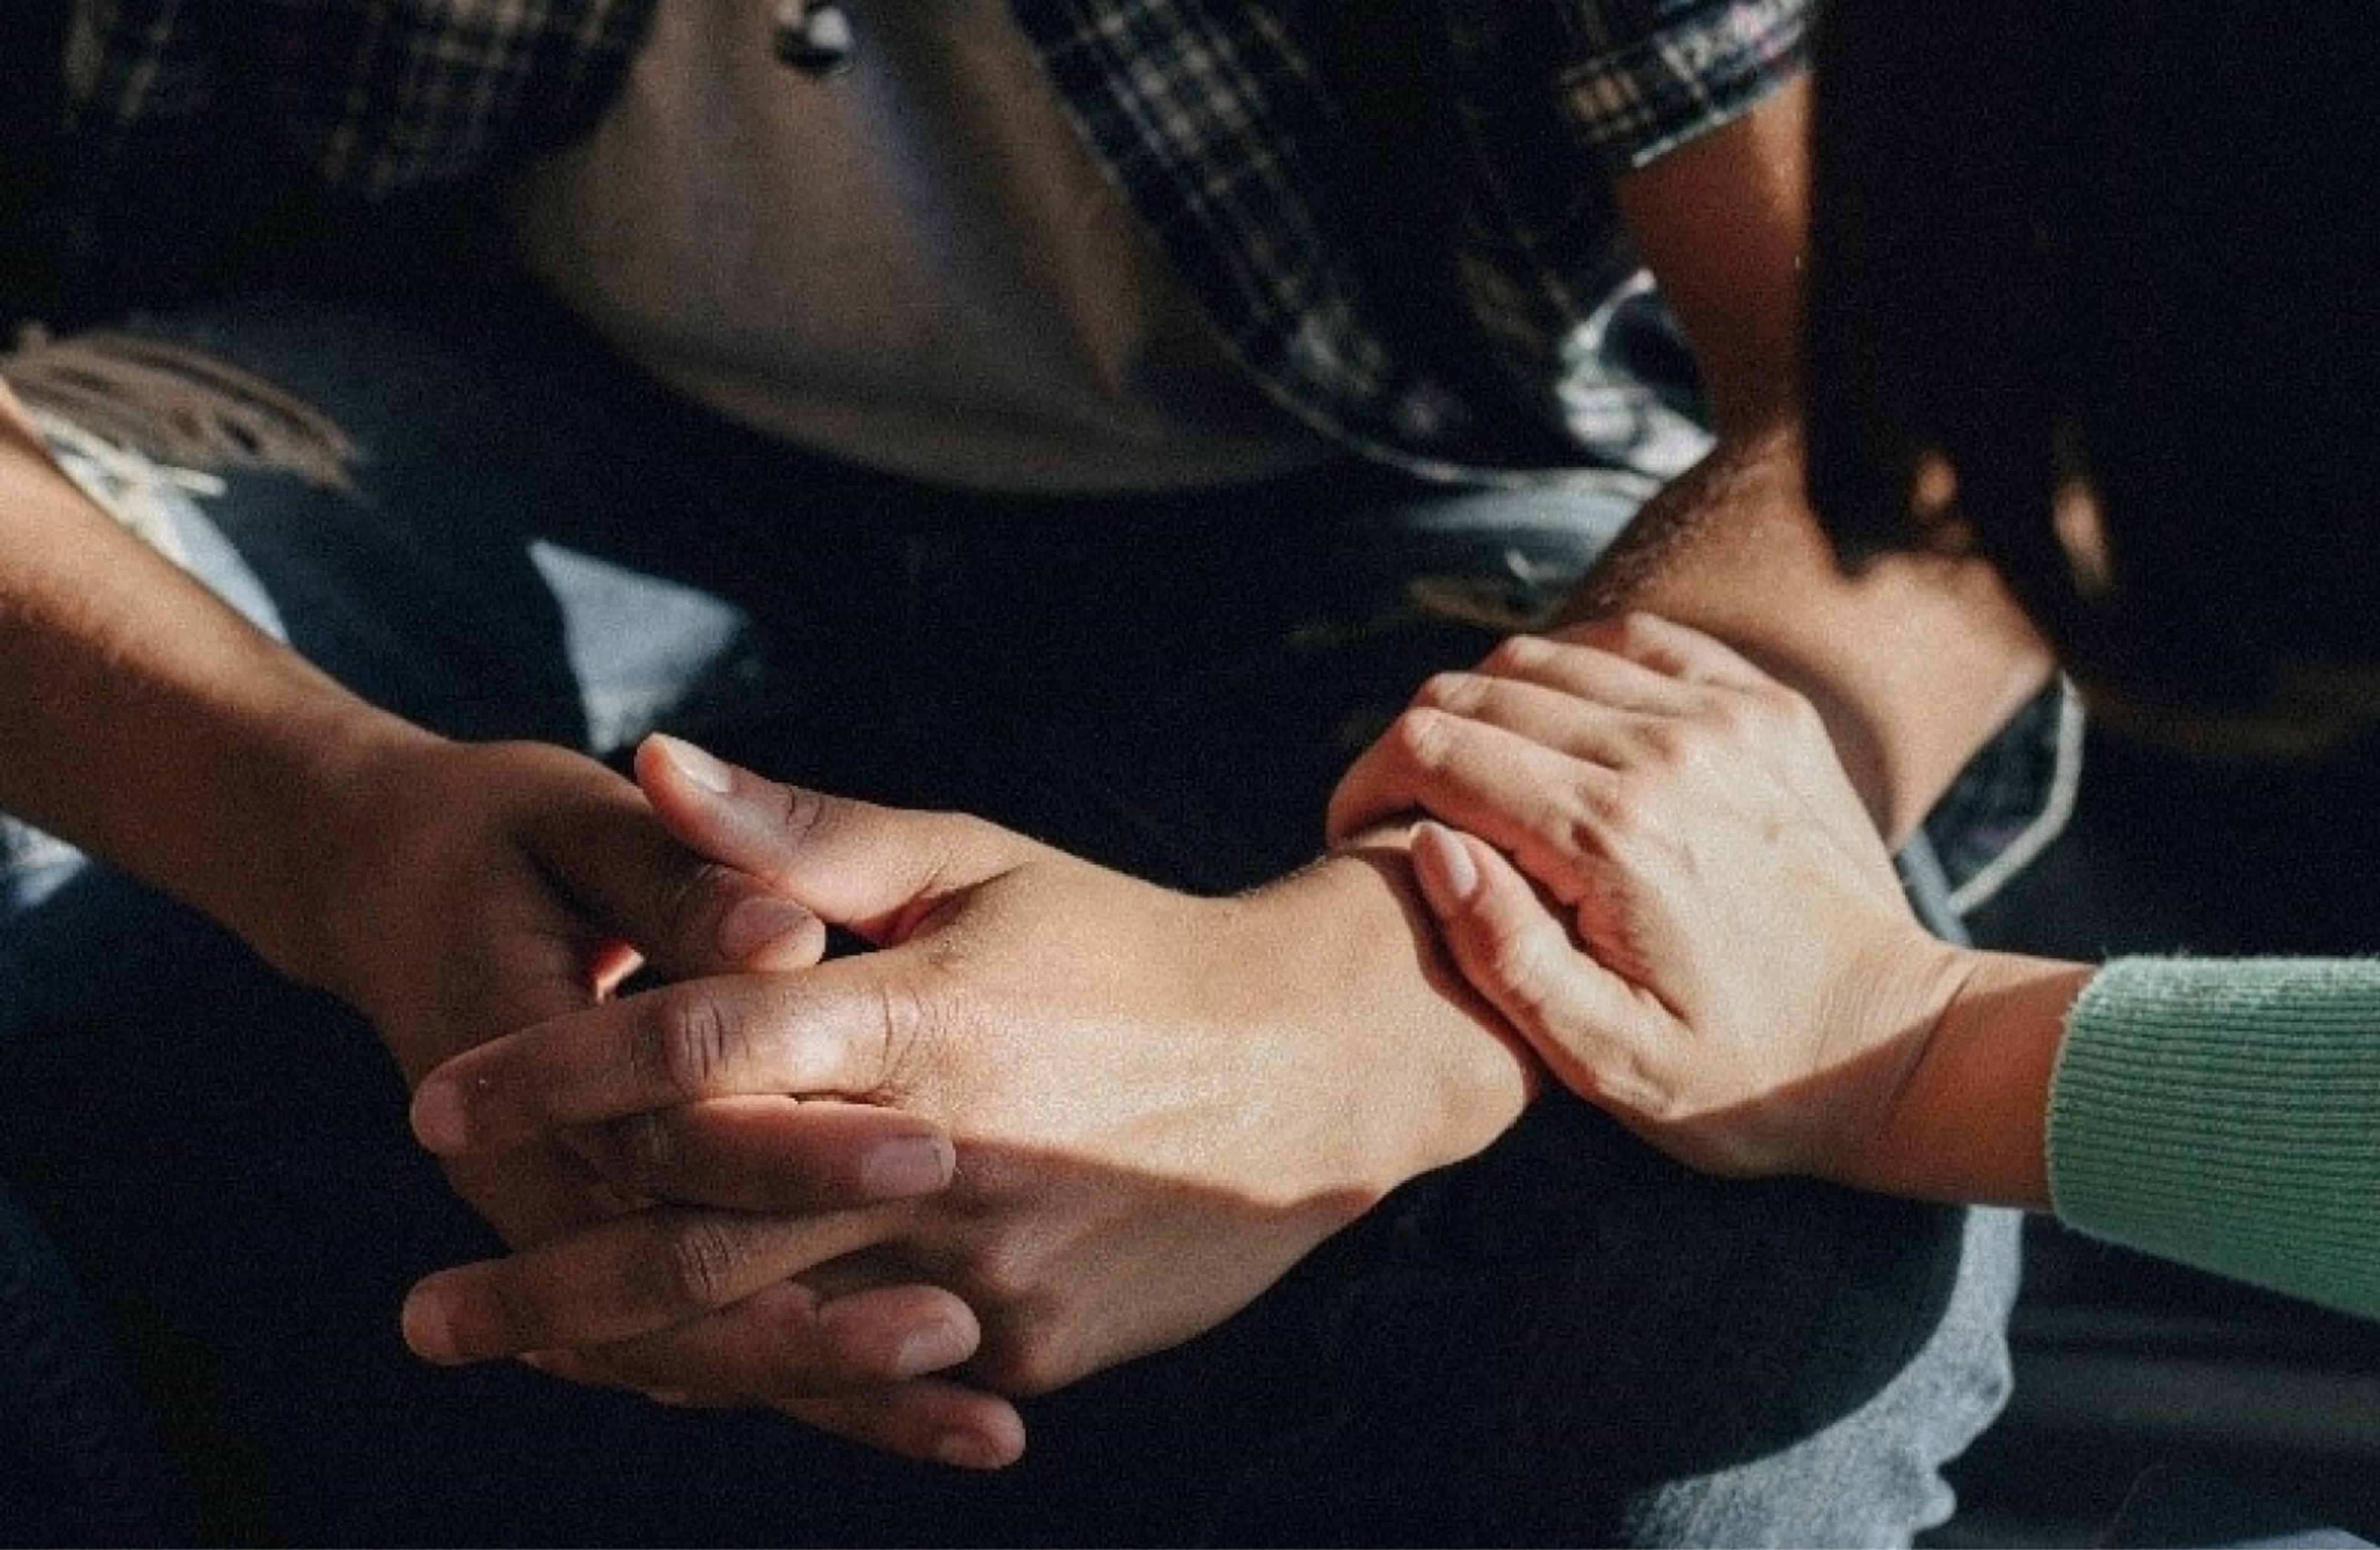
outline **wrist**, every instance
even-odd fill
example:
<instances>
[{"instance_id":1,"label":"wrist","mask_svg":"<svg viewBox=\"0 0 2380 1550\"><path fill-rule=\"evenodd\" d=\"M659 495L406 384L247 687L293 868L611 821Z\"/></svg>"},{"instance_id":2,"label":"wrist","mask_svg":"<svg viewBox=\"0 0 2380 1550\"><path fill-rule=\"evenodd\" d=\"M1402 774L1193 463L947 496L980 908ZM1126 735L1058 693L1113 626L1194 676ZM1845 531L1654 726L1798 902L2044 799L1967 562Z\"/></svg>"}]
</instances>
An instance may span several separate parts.
<instances>
[{"instance_id":1,"label":"wrist","mask_svg":"<svg viewBox=\"0 0 2380 1550\"><path fill-rule=\"evenodd\" d=\"M314 901L309 879L321 863L314 825L339 788L326 769L365 738L402 726L259 627L91 502L55 464L13 400L0 402L0 664L9 693L12 735L0 748L0 805L208 914L282 966L298 960Z\"/></svg>"},{"instance_id":2,"label":"wrist","mask_svg":"<svg viewBox=\"0 0 2380 1550\"><path fill-rule=\"evenodd\" d=\"M1342 1095L1331 1107L1333 1167L1369 1202L1421 1174L1477 1154L1515 1120L1533 1096L1541 1074L1534 1058L1471 989L1441 949L1411 876L1402 833L1379 832L1345 846L1306 868L1236 902L1252 984L1265 986L1276 1007L1269 1022L1310 1044L1322 1068L1314 1074Z\"/></svg>"},{"instance_id":3,"label":"wrist","mask_svg":"<svg viewBox=\"0 0 2380 1550\"><path fill-rule=\"evenodd\" d=\"M2047 1209L2046 1121L2048 1093L2068 1012L2093 971L2084 964L1946 947L1938 1001L1916 1057L1872 1144L1838 1176L1845 1183L1903 1196Z\"/></svg>"},{"instance_id":4,"label":"wrist","mask_svg":"<svg viewBox=\"0 0 2380 1550\"><path fill-rule=\"evenodd\" d=\"M387 874L390 816L402 808L407 756L444 745L438 736L359 701L339 700L311 706L280 736L254 750L242 785L256 795L248 886L213 912L279 971L303 983L353 997L342 963L353 933L343 926L358 896Z\"/></svg>"}]
</instances>

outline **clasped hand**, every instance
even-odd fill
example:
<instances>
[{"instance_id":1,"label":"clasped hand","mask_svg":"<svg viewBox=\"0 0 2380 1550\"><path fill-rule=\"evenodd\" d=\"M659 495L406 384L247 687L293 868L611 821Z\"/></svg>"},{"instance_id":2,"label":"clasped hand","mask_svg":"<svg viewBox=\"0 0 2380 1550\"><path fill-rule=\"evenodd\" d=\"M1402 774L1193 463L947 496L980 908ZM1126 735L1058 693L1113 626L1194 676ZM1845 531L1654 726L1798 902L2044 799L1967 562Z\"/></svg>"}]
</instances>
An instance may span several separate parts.
<instances>
[{"instance_id":1,"label":"clasped hand","mask_svg":"<svg viewBox=\"0 0 2380 1550\"><path fill-rule=\"evenodd\" d=\"M636 786L590 759L557 747L523 743L463 745L399 727L342 747L316 798L314 892L263 938L268 956L292 975L334 991L370 1018L409 1083L489 1037L601 1005L642 962L665 981L818 959L826 938L821 922L756 878L690 854L662 829ZM728 1319L688 1321L636 1349L637 1365L616 1374L564 1352L552 1364L573 1374L697 1399L713 1373L741 1357L755 1374L746 1399L798 1409L822 1395L814 1421L858 1439L913 1455L972 1448L971 1461L1000 1462L1022 1445L1014 1411L993 1397L918 1375L963 1361L976 1347L976 1318L956 1295L923 1285L872 1288L835 1300L812 1285L786 1284ZM811 1212L850 1210L943 1187L952 1170L949 1138L927 1120L890 1108L814 1103L774 1120L778 1206ZM586 1232L623 1234L653 1217L651 1204L600 1147L557 1132L444 1160L455 1191L514 1245L541 1244ZM865 1387L868 1404L834 1410L831 1397Z\"/></svg>"},{"instance_id":2,"label":"clasped hand","mask_svg":"<svg viewBox=\"0 0 2380 1550\"><path fill-rule=\"evenodd\" d=\"M1014 1411L989 1392L1026 1396L1199 1333L1245 1305L1317 1243L1414 1172L1483 1146L1520 1108L1523 1062L1500 1040L1429 1038L1439 1027L1350 990L1374 944L1338 940L1323 922L1346 892L1381 887L1367 866L1341 862L1241 899L1193 899L1094 866L991 825L955 815L894 810L781 786L663 739L641 749L638 774L660 824L690 851L863 938L875 951L814 963L814 946L566 1009L448 1060L419 1082L412 1111L419 1138L460 1169L563 1144L639 1209L528 1239L509 1257L440 1272L415 1289L405 1319L415 1350L442 1362L522 1355L556 1373L702 1404L766 1404L900 1452L981 1465L1006 1461L1024 1441ZM956 1147L949 1186L891 1201L821 1200L820 1119L884 1114L939 1128ZM1393 1096L1356 1092L1370 1072L1394 1073ZM964 1385L924 1375L963 1362Z\"/></svg>"}]
</instances>

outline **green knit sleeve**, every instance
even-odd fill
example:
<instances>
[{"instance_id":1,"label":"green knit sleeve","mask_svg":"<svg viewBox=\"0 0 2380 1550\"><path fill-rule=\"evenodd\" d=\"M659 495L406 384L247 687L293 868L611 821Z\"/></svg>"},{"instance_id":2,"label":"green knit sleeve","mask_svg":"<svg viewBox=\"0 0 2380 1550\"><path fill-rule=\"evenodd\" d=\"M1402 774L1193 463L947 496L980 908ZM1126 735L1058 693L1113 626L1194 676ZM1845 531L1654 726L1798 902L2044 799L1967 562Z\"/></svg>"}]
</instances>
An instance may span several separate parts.
<instances>
[{"instance_id":1,"label":"green knit sleeve","mask_svg":"<svg viewBox=\"0 0 2380 1550\"><path fill-rule=\"evenodd\" d=\"M2116 960L2093 977L2071 1011L2053 1081L2046 1129L2052 1203L2062 1220L2096 1236L2351 1312L2380 1317L2380 960L2138 959Z\"/></svg>"}]
</instances>

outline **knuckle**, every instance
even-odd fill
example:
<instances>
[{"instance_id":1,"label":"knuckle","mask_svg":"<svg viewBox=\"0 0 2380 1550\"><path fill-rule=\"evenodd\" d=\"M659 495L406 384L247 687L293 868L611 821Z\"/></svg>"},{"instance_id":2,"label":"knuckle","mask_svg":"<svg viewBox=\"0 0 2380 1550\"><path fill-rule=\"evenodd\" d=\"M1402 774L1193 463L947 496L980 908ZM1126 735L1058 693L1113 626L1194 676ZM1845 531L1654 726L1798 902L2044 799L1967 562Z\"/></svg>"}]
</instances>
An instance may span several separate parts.
<instances>
[{"instance_id":1,"label":"knuckle","mask_svg":"<svg viewBox=\"0 0 2380 1550\"><path fill-rule=\"evenodd\" d=\"M1473 674L1446 671L1434 673L1422 684L1413 701L1414 707L1450 710L1461 710L1475 703L1478 692L1477 683Z\"/></svg>"},{"instance_id":2,"label":"knuckle","mask_svg":"<svg viewBox=\"0 0 2380 1550\"><path fill-rule=\"evenodd\" d=\"M877 1026L882 1035L873 1088L903 1106L931 1117L953 1093L965 1093L987 1104L1008 1092L998 1032L1013 1026L1019 1012L1004 993L989 989L979 982L971 945L960 932L929 938L905 975L886 976L875 985Z\"/></svg>"},{"instance_id":3,"label":"knuckle","mask_svg":"<svg viewBox=\"0 0 2380 1550\"><path fill-rule=\"evenodd\" d=\"M1584 855L1606 855L1646 832L1650 827L1643 781L1623 769L1607 788L1586 794L1584 806L1571 815L1567 828L1572 853Z\"/></svg>"},{"instance_id":4,"label":"knuckle","mask_svg":"<svg viewBox=\"0 0 2380 1550\"><path fill-rule=\"evenodd\" d=\"M1707 697L1704 713L1706 723L1727 740L1741 742L1754 738L1776 715L1775 708L1754 696L1737 693L1719 693Z\"/></svg>"},{"instance_id":5,"label":"knuckle","mask_svg":"<svg viewBox=\"0 0 2380 1550\"><path fill-rule=\"evenodd\" d=\"M942 1019L934 1000L907 977L885 976L874 983L872 1025L880 1042L877 1065L886 1085L904 1089L913 1086L929 1049L938 1044L934 1035Z\"/></svg>"},{"instance_id":6,"label":"knuckle","mask_svg":"<svg viewBox=\"0 0 2380 1550\"><path fill-rule=\"evenodd\" d=\"M1450 757L1454 728L1453 719L1439 708L1424 706L1408 708L1392 722L1384 740L1399 760L1415 770L1427 772L1440 769Z\"/></svg>"},{"instance_id":7,"label":"knuckle","mask_svg":"<svg viewBox=\"0 0 2380 1550\"><path fill-rule=\"evenodd\" d=\"M1568 904L1590 890L1590 876L1609 849L1591 793L1562 788L1536 794L1515 809L1515 817L1527 837L1509 854L1535 890ZM1489 906L1486 913L1509 917L1510 907Z\"/></svg>"},{"instance_id":8,"label":"knuckle","mask_svg":"<svg viewBox=\"0 0 2380 1550\"><path fill-rule=\"evenodd\" d=\"M1069 1350L1067 1333L1079 1326L1086 1310L1081 1298L1069 1295L1069 1278L1041 1235L1010 1226L975 1233L941 1278L974 1310L980 1323L980 1340L967 1369L994 1391L1018 1399L1048 1393L1080 1376L1086 1366ZM1028 1198L1046 1193L1047 1175L1028 1165L993 1166L990 1186L998 1195Z\"/></svg>"},{"instance_id":9,"label":"knuckle","mask_svg":"<svg viewBox=\"0 0 2380 1550\"><path fill-rule=\"evenodd\" d=\"M795 785L778 783L773 786L779 806L776 821L782 840L791 849L817 841L832 821L829 801L823 794Z\"/></svg>"},{"instance_id":10,"label":"knuckle","mask_svg":"<svg viewBox=\"0 0 2380 1550\"><path fill-rule=\"evenodd\" d=\"M1045 1165L1015 1147L962 1143L959 1147L952 1194L963 1201L965 1212L985 1222L1002 1221L1004 1212L1027 1205L1038 1198L1046 1198L1050 1185ZM967 1254L972 1257L978 1240L971 1239L965 1246Z\"/></svg>"},{"instance_id":11,"label":"knuckle","mask_svg":"<svg viewBox=\"0 0 2380 1550\"><path fill-rule=\"evenodd\" d=\"M1632 1050L1624 1069L1625 1079L1639 1116L1647 1124L1664 1130L1673 1130L1689 1122L1699 1111L1699 1108L1662 1065L1641 1050Z\"/></svg>"},{"instance_id":12,"label":"knuckle","mask_svg":"<svg viewBox=\"0 0 2380 1550\"><path fill-rule=\"evenodd\" d=\"M1665 626L1658 617L1647 612L1633 609L1620 612L1609 621L1608 637L1610 649L1621 655L1639 659L1658 646L1664 638Z\"/></svg>"},{"instance_id":13,"label":"knuckle","mask_svg":"<svg viewBox=\"0 0 2380 1550\"><path fill-rule=\"evenodd\" d=\"M771 1310L768 1319L766 1358L769 1391L775 1400L785 1401L820 1396L858 1386L860 1380L833 1341L823 1312L825 1300L813 1289L795 1283Z\"/></svg>"},{"instance_id":14,"label":"knuckle","mask_svg":"<svg viewBox=\"0 0 2380 1550\"><path fill-rule=\"evenodd\" d=\"M1662 780L1623 778L1603 804L1595 824L1600 834L1600 854L1621 876L1642 878L1652 875L1673 876L1686 857L1680 838L1692 820L1681 820L1670 805Z\"/></svg>"},{"instance_id":15,"label":"knuckle","mask_svg":"<svg viewBox=\"0 0 2380 1550\"><path fill-rule=\"evenodd\" d=\"M614 1121L612 1129L613 1144L625 1180L633 1185L646 1185L672 1179L679 1169L684 1151L675 1129L661 1113L647 1111Z\"/></svg>"},{"instance_id":16,"label":"knuckle","mask_svg":"<svg viewBox=\"0 0 2380 1550\"><path fill-rule=\"evenodd\" d=\"M990 1327L1002 1331L1003 1348L1014 1345L1020 1332L1038 1327L1032 1312L1049 1302L1051 1294L1046 1257L1023 1230L1011 1227L984 1231L968 1243L953 1267L953 1288Z\"/></svg>"},{"instance_id":17,"label":"knuckle","mask_svg":"<svg viewBox=\"0 0 2380 1550\"><path fill-rule=\"evenodd\" d=\"M1644 722L1638 729L1637 743L1640 754L1647 765L1657 769L1674 770L1689 765L1694 758L1695 739L1691 724L1663 718Z\"/></svg>"},{"instance_id":18,"label":"knuckle","mask_svg":"<svg viewBox=\"0 0 2380 1550\"><path fill-rule=\"evenodd\" d=\"M1067 1367L1044 1347L1036 1346L1022 1351L1002 1362L993 1385L998 1391L1015 1399L1032 1399L1047 1395L1064 1386L1071 1379Z\"/></svg>"},{"instance_id":19,"label":"knuckle","mask_svg":"<svg viewBox=\"0 0 2380 1550\"><path fill-rule=\"evenodd\" d=\"M682 931L718 908L731 873L716 862L704 862L686 867L670 869L655 882L654 918L670 930Z\"/></svg>"},{"instance_id":20,"label":"knuckle","mask_svg":"<svg viewBox=\"0 0 2380 1550\"><path fill-rule=\"evenodd\" d=\"M1022 1318L1012 1321L989 1338L971 1365L992 1390L1012 1398L1028 1399L1053 1392L1076 1375L1061 1344L1050 1333L1050 1321L1043 1318Z\"/></svg>"},{"instance_id":21,"label":"knuckle","mask_svg":"<svg viewBox=\"0 0 2380 1550\"><path fill-rule=\"evenodd\" d=\"M642 1054L643 1076L661 1090L689 1099L718 1094L736 1064L741 1044L738 1024L714 988L703 982L683 987L664 1003L664 1012L655 1020L650 1044Z\"/></svg>"},{"instance_id":22,"label":"knuckle","mask_svg":"<svg viewBox=\"0 0 2380 1550\"><path fill-rule=\"evenodd\" d=\"M1491 675L1509 675L1525 673L1546 663L1557 648L1554 642L1533 635L1520 634L1507 636L1498 643L1482 661L1480 670Z\"/></svg>"},{"instance_id":23,"label":"knuckle","mask_svg":"<svg viewBox=\"0 0 2380 1550\"><path fill-rule=\"evenodd\" d=\"M708 1216L697 1216L676 1221L662 1237L659 1291L674 1305L710 1308L728 1302L741 1258L735 1236L720 1219Z\"/></svg>"}]
</instances>

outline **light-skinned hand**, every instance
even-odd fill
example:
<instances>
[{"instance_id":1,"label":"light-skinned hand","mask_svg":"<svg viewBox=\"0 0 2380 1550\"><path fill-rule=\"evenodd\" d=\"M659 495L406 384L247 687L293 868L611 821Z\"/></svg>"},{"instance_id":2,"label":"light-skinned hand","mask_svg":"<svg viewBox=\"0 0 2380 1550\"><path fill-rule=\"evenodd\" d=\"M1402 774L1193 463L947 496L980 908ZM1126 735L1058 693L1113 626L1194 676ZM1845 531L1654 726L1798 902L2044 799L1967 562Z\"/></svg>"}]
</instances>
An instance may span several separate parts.
<instances>
[{"instance_id":1,"label":"light-skinned hand","mask_svg":"<svg viewBox=\"0 0 2380 1550\"><path fill-rule=\"evenodd\" d=\"M1454 959L1475 987L1526 1037L1559 1080L1680 1159L1715 1172L1853 1177L1881 1133L1963 970L1957 951L1926 933L1907 904L1886 849L1809 703L1709 636L1645 614L1567 630L1563 638L1512 637L1473 671L1435 678L1345 776L1330 810L1333 835L1353 835L1398 813L1428 812L1413 843L1415 871Z\"/></svg>"}]
</instances>

